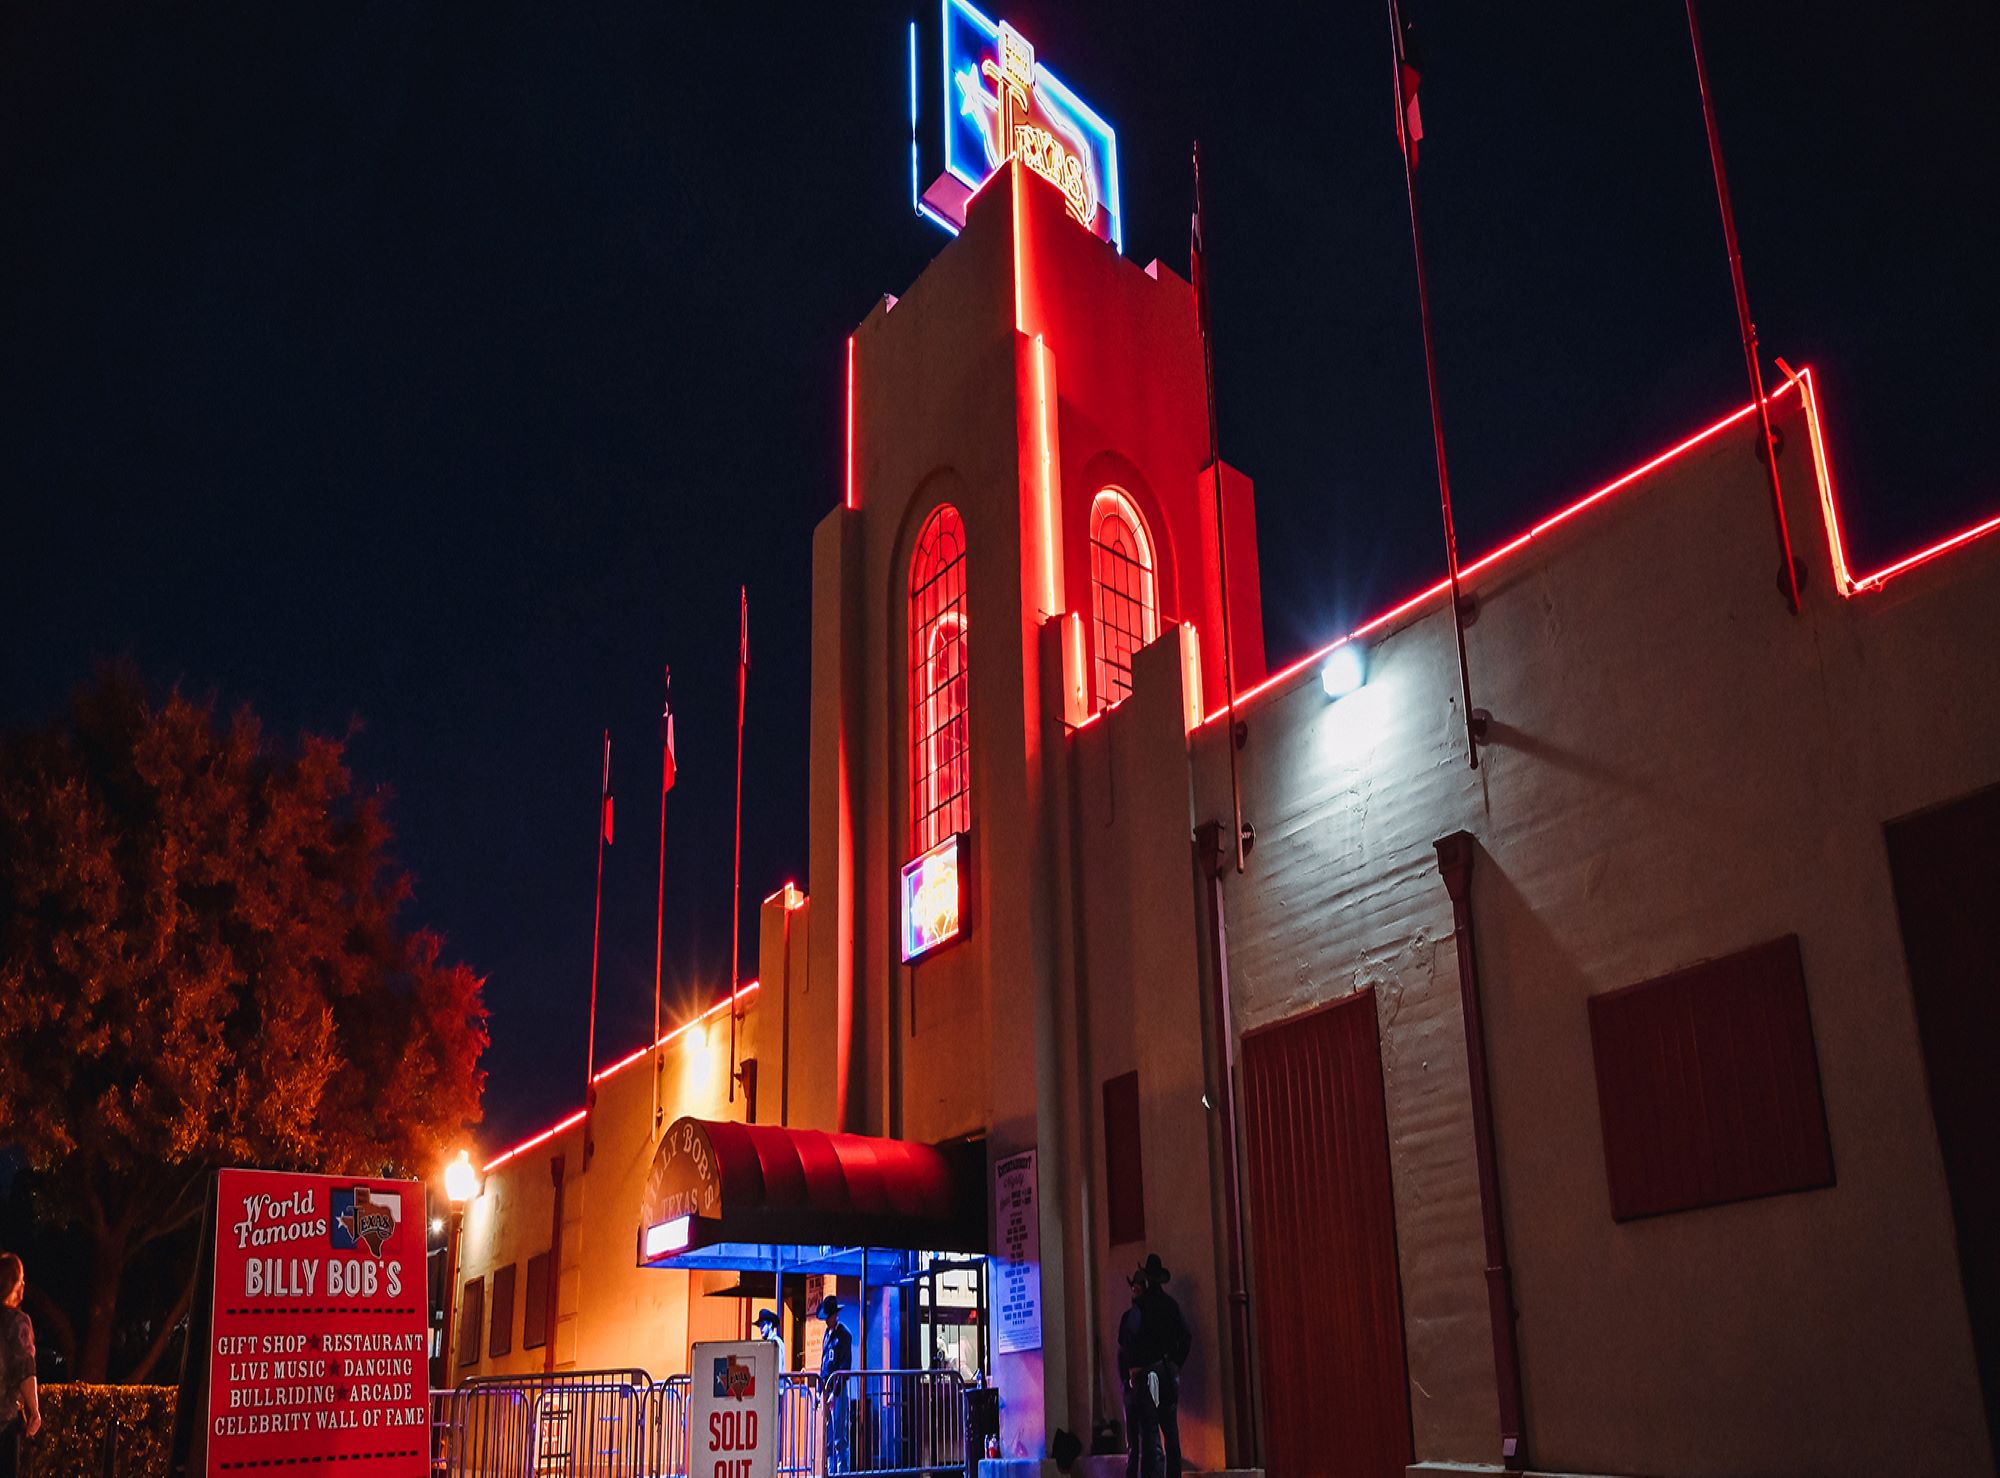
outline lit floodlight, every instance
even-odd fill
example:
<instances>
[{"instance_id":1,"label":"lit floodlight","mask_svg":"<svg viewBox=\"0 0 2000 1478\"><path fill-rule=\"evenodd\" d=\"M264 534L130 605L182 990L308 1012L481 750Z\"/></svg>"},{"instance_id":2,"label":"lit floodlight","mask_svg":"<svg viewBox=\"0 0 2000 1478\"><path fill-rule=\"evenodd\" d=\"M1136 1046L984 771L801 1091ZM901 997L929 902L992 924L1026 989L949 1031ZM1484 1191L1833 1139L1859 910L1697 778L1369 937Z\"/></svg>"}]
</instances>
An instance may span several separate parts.
<instances>
[{"instance_id":1,"label":"lit floodlight","mask_svg":"<svg viewBox=\"0 0 2000 1478\"><path fill-rule=\"evenodd\" d=\"M643 1242L643 1258L649 1261L686 1249L691 1241L691 1216L682 1215L646 1228Z\"/></svg>"},{"instance_id":2,"label":"lit floodlight","mask_svg":"<svg viewBox=\"0 0 2000 1478\"><path fill-rule=\"evenodd\" d=\"M1324 691L1330 699L1339 700L1359 690L1367 681L1367 666L1365 654L1358 644L1349 642L1335 649L1322 667L1321 680Z\"/></svg>"},{"instance_id":3,"label":"lit floodlight","mask_svg":"<svg viewBox=\"0 0 2000 1478\"><path fill-rule=\"evenodd\" d=\"M443 1175L447 1199L454 1205L461 1205L478 1193L478 1174L470 1163L469 1151L461 1149L455 1159L448 1164Z\"/></svg>"}]
</instances>

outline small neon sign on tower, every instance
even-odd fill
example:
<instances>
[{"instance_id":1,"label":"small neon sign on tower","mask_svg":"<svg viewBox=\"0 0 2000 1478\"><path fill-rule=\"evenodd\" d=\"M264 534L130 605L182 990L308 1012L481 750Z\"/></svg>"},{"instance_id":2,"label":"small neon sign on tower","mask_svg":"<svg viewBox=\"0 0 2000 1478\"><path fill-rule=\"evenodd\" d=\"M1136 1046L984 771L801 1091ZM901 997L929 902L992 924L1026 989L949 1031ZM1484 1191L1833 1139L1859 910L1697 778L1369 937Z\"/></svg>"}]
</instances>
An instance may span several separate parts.
<instances>
[{"instance_id":1,"label":"small neon sign on tower","mask_svg":"<svg viewBox=\"0 0 2000 1478\"><path fill-rule=\"evenodd\" d=\"M1012 157L1053 184L1062 194L1071 216L1087 229L1123 250L1115 132L1038 59L1032 42L1009 24L990 19L964 0L942 0L938 35L926 44L919 22L911 21L909 51L913 207L955 235L962 227L969 198ZM929 89L920 85L919 54L941 56L941 75Z\"/></svg>"},{"instance_id":2,"label":"small neon sign on tower","mask_svg":"<svg viewBox=\"0 0 2000 1478\"><path fill-rule=\"evenodd\" d=\"M955 833L903 866L901 873L902 958L906 963L928 954L959 937L964 930L965 832Z\"/></svg>"}]
</instances>

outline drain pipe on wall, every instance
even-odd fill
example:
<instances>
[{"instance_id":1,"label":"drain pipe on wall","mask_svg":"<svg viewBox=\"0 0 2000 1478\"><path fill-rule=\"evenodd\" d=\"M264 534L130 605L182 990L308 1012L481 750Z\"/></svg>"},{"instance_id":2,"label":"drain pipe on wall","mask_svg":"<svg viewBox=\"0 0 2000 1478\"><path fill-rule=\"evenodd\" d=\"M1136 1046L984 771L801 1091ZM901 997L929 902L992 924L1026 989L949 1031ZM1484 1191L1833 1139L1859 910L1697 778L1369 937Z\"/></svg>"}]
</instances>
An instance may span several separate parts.
<instances>
[{"instance_id":1,"label":"drain pipe on wall","mask_svg":"<svg viewBox=\"0 0 2000 1478\"><path fill-rule=\"evenodd\" d=\"M1228 1287L1226 1291L1232 1368L1231 1403L1234 1428L1242 1451L1231 1456L1241 1466L1257 1467L1259 1443L1252 1392L1251 1352L1235 1098L1235 1043L1229 983L1223 890L1225 876L1234 869L1235 851L1221 841L1224 824L1212 821L1198 826L1195 835L1196 860L1206 880L1209 965L1213 983L1209 1003L1215 1055L1215 1103L1223 1152L1223 1181Z\"/></svg>"},{"instance_id":2,"label":"drain pipe on wall","mask_svg":"<svg viewBox=\"0 0 2000 1478\"><path fill-rule=\"evenodd\" d=\"M1497 1173L1497 1154L1487 1064L1470 883L1477 842L1469 832L1457 831L1435 842L1439 869L1452 903L1485 1256L1490 1321L1499 1409L1502 1462L1515 1469L1526 1465L1518 1338Z\"/></svg>"}]
</instances>

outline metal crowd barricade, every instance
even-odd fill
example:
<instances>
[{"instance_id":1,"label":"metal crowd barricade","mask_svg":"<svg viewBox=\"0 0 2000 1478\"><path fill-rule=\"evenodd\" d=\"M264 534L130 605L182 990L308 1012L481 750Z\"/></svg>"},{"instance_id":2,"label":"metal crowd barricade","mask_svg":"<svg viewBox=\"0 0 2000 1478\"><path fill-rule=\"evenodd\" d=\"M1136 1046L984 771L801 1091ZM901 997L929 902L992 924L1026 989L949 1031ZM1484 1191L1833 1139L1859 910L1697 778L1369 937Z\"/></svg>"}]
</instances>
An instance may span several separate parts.
<instances>
[{"instance_id":1,"label":"metal crowd barricade","mask_svg":"<svg viewBox=\"0 0 2000 1478\"><path fill-rule=\"evenodd\" d=\"M432 1392L432 1478L689 1478L691 1383L687 1374L656 1382L641 1369L475 1378L458 1388ZM845 1371L823 1392L819 1378L808 1372L781 1373L776 1394L779 1434L778 1473L796 1478L849 1475L853 1478L931 1478L964 1473L966 1458L964 1382L955 1371Z\"/></svg>"},{"instance_id":2,"label":"metal crowd barricade","mask_svg":"<svg viewBox=\"0 0 2000 1478\"><path fill-rule=\"evenodd\" d=\"M660 1398L648 1373L637 1369L476 1378L441 1396L435 1421L434 1468L445 1478L662 1478ZM672 1429L685 1437L685 1410Z\"/></svg>"},{"instance_id":3,"label":"metal crowd barricade","mask_svg":"<svg viewBox=\"0 0 2000 1478\"><path fill-rule=\"evenodd\" d=\"M821 1446L823 1431L820 1403L820 1382L816 1375L806 1372L780 1372L778 1388L779 1445L777 1473L816 1478L823 1473Z\"/></svg>"},{"instance_id":4,"label":"metal crowd barricade","mask_svg":"<svg viewBox=\"0 0 2000 1478\"><path fill-rule=\"evenodd\" d=\"M964 1381L956 1371L946 1370L848 1371L836 1377L825 1398L824 1472L854 1478L923 1478L964 1473L966 1461Z\"/></svg>"}]
</instances>

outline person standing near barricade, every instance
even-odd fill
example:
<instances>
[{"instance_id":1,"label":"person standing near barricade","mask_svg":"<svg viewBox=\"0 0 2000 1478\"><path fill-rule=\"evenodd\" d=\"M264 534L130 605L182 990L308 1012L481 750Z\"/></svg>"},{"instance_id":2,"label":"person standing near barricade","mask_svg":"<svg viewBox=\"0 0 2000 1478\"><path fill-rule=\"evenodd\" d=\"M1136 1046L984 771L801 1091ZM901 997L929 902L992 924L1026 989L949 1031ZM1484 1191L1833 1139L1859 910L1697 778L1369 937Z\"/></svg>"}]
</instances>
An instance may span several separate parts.
<instances>
[{"instance_id":1,"label":"person standing near barricade","mask_svg":"<svg viewBox=\"0 0 2000 1478\"><path fill-rule=\"evenodd\" d=\"M35 1437L42 1425L32 1323L19 1307L26 1288L22 1260L14 1253L0 1253L0 1478L15 1478L18 1469L22 1437Z\"/></svg>"},{"instance_id":2,"label":"person standing near barricade","mask_svg":"<svg viewBox=\"0 0 2000 1478\"><path fill-rule=\"evenodd\" d=\"M839 1321L840 1301L829 1294L819 1305L818 1316L826 1326L822 1343L820 1375L825 1417L825 1472L830 1475L845 1473L851 1468L851 1406L850 1383L841 1377L853 1368L853 1343L851 1334Z\"/></svg>"},{"instance_id":3,"label":"person standing near barricade","mask_svg":"<svg viewBox=\"0 0 2000 1478\"><path fill-rule=\"evenodd\" d=\"M1172 1275L1156 1254L1152 1254L1131 1276L1132 1303L1120 1321L1118 1332L1118 1361L1123 1387L1128 1449L1127 1478L1182 1478L1182 1465L1178 1429L1179 1374L1191 1349L1191 1334L1176 1301L1163 1290Z\"/></svg>"},{"instance_id":4,"label":"person standing near barricade","mask_svg":"<svg viewBox=\"0 0 2000 1478\"><path fill-rule=\"evenodd\" d=\"M777 1369L782 1373L786 1368L786 1351L782 1336L780 1314L774 1309L759 1310L756 1318L757 1338L770 1342L777 1351Z\"/></svg>"}]
</instances>

